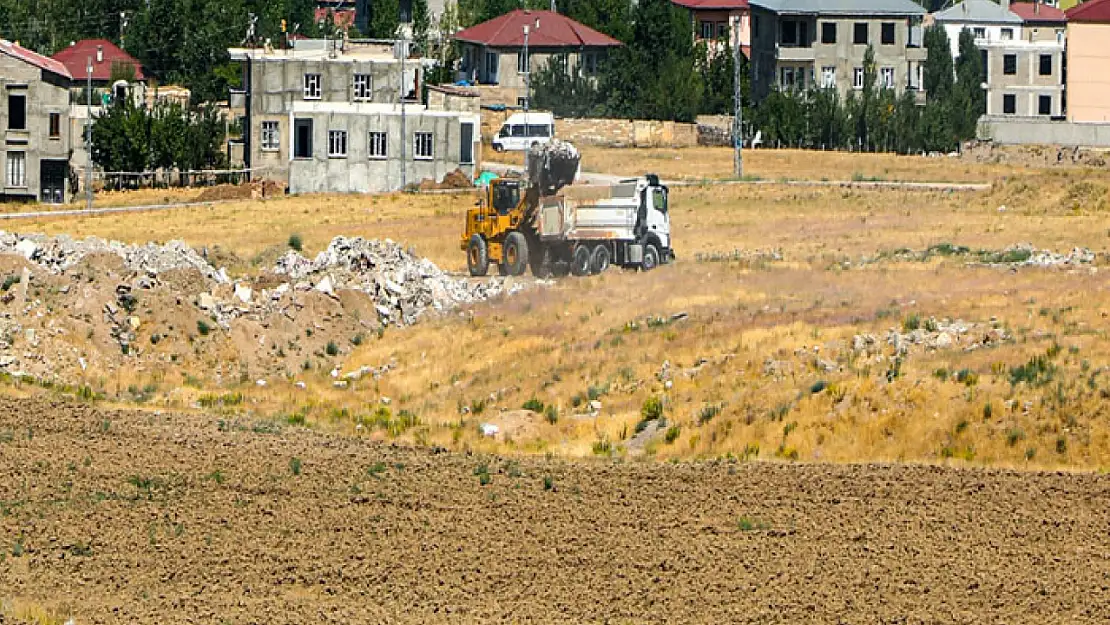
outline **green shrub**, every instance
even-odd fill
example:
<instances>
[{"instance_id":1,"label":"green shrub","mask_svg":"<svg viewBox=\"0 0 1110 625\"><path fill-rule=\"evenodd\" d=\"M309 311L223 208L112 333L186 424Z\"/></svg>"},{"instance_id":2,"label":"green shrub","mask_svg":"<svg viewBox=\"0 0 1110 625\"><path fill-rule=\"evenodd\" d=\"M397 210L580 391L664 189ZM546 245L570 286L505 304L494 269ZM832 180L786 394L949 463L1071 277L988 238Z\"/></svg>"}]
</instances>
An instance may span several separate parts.
<instances>
[{"instance_id":1,"label":"green shrub","mask_svg":"<svg viewBox=\"0 0 1110 625\"><path fill-rule=\"evenodd\" d=\"M553 405L549 405L545 407L544 412L545 419L551 424L553 425L558 422L559 416L558 409Z\"/></svg>"},{"instance_id":2,"label":"green shrub","mask_svg":"<svg viewBox=\"0 0 1110 625\"><path fill-rule=\"evenodd\" d=\"M811 394L816 394L821 392L825 390L828 386L825 380L818 380L812 384L809 390Z\"/></svg>"},{"instance_id":3,"label":"green shrub","mask_svg":"<svg viewBox=\"0 0 1110 625\"><path fill-rule=\"evenodd\" d=\"M291 473L295 476L300 476L302 469L302 461L297 457L292 457L289 462L289 466Z\"/></svg>"},{"instance_id":4,"label":"green shrub","mask_svg":"<svg viewBox=\"0 0 1110 625\"><path fill-rule=\"evenodd\" d=\"M533 397L524 402L522 406L523 409L542 414L545 407L542 401L539 400L535 397Z\"/></svg>"},{"instance_id":5,"label":"green shrub","mask_svg":"<svg viewBox=\"0 0 1110 625\"><path fill-rule=\"evenodd\" d=\"M545 475L543 479L543 487L545 491L552 491L554 488L554 482L553 478L549 475Z\"/></svg>"},{"instance_id":6,"label":"green shrub","mask_svg":"<svg viewBox=\"0 0 1110 625\"><path fill-rule=\"evenodd\" d=\"M211 331L211 326L204 320L197 320L197 330L199 334L203 336L207 336Z\"/></svg>"},{"instance_id":7,"label":"green shrub","mask_svg":"<svg viewBox=\"0 0 1110 625\"><path fill-rule=\"evenodd\" d=\"M1067 453L1067 441L1065 437L1061 436L1056 439L1055 448L1057 453L1061 455Z\"/></svg>"},{"instance_id":8,"label":"green shrub","mask_svg":"<svg viewBox=\"0 0 1110 625\"><path fill-rule=\"evenodd\" d=\"M665 434L665 440L667 444L673 444L680 434L680 425L675 425L668 428Z\"/></svg>"},{"instance_id":9,"label":"green shrub","mask_svg":"<svg viewBox=\"0 0 1110 625\"><path fill-rule=\"evenodd\" d=\"M664 408L662 400L655 395L646 399L642 405L641 414L644 421L658 420L664 415Z\"/></svg>"},{"instance_id":10,"label":"green shrub","mask_svg":"<svg viewBox=\"0 0 1110 625\"><path fill-rule=\"evenodd\" d=\"M10 290L12 286L21 282L21 276L14 274L10 274L5 277L1 288L5 292Z\"/></svg>"},{"instance_id":11,"label":"green shrub","mask_svg":"<svg viewBox=\"0 0 1110 625\"><path fill-rule=\"evenodd\" d=\"M594 442L592 446L592 450L595 455L609 455L612 451L612 445L608 439L604 438L600 438Z\"/></svg>"},{"instance_id":12,"label":"green shrub","mask_svg":"<svg viewBox=\"0 0 1110 625\"><path fill-rule=\"evenodd\" d=\"M921 327L921 320L920 315L916 313L912 313L904 318L902 323L904 331L910 332L917 330Z\"/></svg>"},{"instance_id":13,"label":"green shrub","mask_svg":"<svg viewBox=\"0 0 1110 625\"><path fill-rule=\"evenodd\" d=\"M334 341L328 341L326 345L325 351L327 355L333 357L339 355L339 349L337 345Z\"/></svg>"},{"instance_id":14,"label":"green shrub","mask_svg":"<svg viewBox=\"0 0 1110 625\"><path fill-rule=\"evenodd\" d=\"M1006 438L1008 446L1013 447L1020 441L1024 440L1026 436L1022 430L1018 428L1012 428L1006 432Z\"/></svg>"},{"instance_id":15,"label":"green shrub","mask_svg":"<svg viewBox=\"0 0 1110 625\"><path fill-rule=\"evenodd\" d=\"M303 250L303 242L302 238L300 234L294 233L289 236L288 241L288 247L294 250L299 252Z\"/></svg>"},{"instance_id":16,"label":"green shrub","mask_svg":"<svg viewBox=\"0 0 1110 625\"><path fill-rule=\"evenodd\" d=\"M720 414L722 408L718 405L707 405L700 410L698 416L698 422L700 425L704 425Z\"/></svg>"}]
</instances>

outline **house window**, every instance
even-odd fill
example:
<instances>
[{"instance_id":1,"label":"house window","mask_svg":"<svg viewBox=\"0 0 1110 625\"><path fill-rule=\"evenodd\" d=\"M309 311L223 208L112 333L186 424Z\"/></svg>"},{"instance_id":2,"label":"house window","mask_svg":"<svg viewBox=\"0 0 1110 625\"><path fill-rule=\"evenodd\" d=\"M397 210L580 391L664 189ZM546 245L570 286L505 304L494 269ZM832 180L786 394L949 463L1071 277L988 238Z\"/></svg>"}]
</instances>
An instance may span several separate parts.
<instances>
[{"instance_id":1,"label":"house window","mask_svg":"<svg viewBox=\"0 0 1110 625\"><path fill-rule=\"evenodd\" d=\"M783 90L792 90L795 86L795 68L791 67L780 68L780 88Z\"/></svg>"},{"instance_id":2,"label":"house window","mask_svg":"<svg viewBox=\"0 0 1110 625\"><path fill-rule=\"evenodd\" d=\"M885 22L881 26L881 44L886 45L895 45L895 23Z\"/></svg>"},{"instance_id":3,"label":"house window","mask_svg":"<svg viewBox=\"0 0 1110 625\"><path fill-rule=\"evenodd\" d=\"M700 37L704 39L712 39L714 35L714 23L709 21L701 21L699 25L700 27Z\"/></svg>"},{"instance_id":4,"label":"house window","mask_svg":"<svg viewBox=\"0 0 1110 625\"><path fill-rule=\"evenodd\" d=\"M880 84L882 88L889 89L894 89L895 71L893 67L883 67L880 71Z\"/></svg>"},{"instance_id":5,"label":"house window","mask_svg":"<svg viewBox=\"0 0 1110 625\"><path fill-rule=\"evenodd\" d=\"M986 38L986 33L985 28L981 27L975 27L973 30L973 34L976 39L982 39Z\"/></svg>"},{"instance_id":6,"label":"house window","mask_svg":"<svg viewBox=\"0 0 1110 625\"><path fill-rule=\"evenodd\" d=\"M1005 75L1016 75L1017 71L1017 58L1016 54L1005 54L1003 60L1003 69Z\"/></svg>"},{"instance_id":7,"label":"house window","mask_svg":"<svg viewBox=\"0 0 1110 625\"><path fill-rule=\"evenodd\" d=\"M1003 94L1003 114L1012 115L1016 113L1016 96L1013 94Z\"/></svg>"},{"instance_id":8,"label":"house window","mask_svg":"<svg viewBox=\"0 0 1110 625\"><path fill-rule=\"evenodd\" d=\"M822 82L821 84L822 88L832 88L836 86L836 73L835 66L826 66L822 68Z\"/></svg>"},{"instance_id":9,"label":"house window","mask_svg":"<svg viewBox=\"0 0 1110 625\"><path fill-rule=\"evenodd\" d=\"M1057 43L1062 44L1064 43L1065 31L1062 29L1055 30Z\"/></svg>"},{"instance_id":10,"label":"house window","mask_svg":"<svg viewBox=\"0 0 1110 625\"><path fill-rule=\"evenodd\" d=\"M864 85L864 68L860 67L855 67L853 70L853 89L862 89Z\"/></svg>"},{"instance_id":11,"label":"house window","mask_svg":"<svg viewBox=\"0 0 1110 625\"><path fill-rule=\"evenodd\" d=\"M1038 115L1048 116L1052 114L1052 97L1048 95L1041 95L1038 99Z\"/></svg>"},{"instance_id":12,"label":"house window","mask_svg":"<svg viewBox=\"0 0 1110 625\"><path fill-rule=\"evenodd\" d=\"M1052 55L1048 54L1041 54L1039 57L1039 74L1042 76L1051 76L1053 71L1052 68Z\"/></svg>"},{"instance_id":13,"label":"house window","mask_svg":"<svg viewBox=\"0 0 1110 625\"><path fill-rule=\"evenodd\" d=\"M581 57L584 73L588 75L595 75L598 70L598 52L583 52Z\"/></svg>"},{"instance_id":14,"label":"house window","mask_svg":"<svg viewBox=\"0 0 1110 625\"><path fill-rule=\"evenodd\" d=\"M429 132L416 132L414 135L414 158L420 160L431 160L434 154L433 145L433 135Z\"/></svg>"},{"instance_id":15,"label":"house window","mask_svg":"<svg viewBox=\"0 0 1110 625\"><path fill-rule=\"evenodd\" d=\"M60 113L49 113L49 134L50 138L61 138L61 117Z\"/></svg>"},{"instance_id":16,"label":"house window","mask_svg":"<svg viewBox=\"0 0 1110 625\"><path fill-rule=\"evenodd\" d=\"M22 94L9 94L8 99L8 130L26 130L26 95Z\"/></svg>"},{"instance_id":17,"label":"house window","mask_svg":"<svg viewBox=\"0 0 1110 625\"><path fill-rule=\"evenodd\" d=\"M1000 32L1001 32L1001 40L1013 40L1014 36L1013 28L1002 28Z\"/></svg>"},{"instance_id":18,"label":"house window","mask_svg":"<svg viewBox=\"0 0 1110 625\"><path fill-rule=\"evenodd\" d=\"M471 123L462 123L460 126L460 152L459 163L465 165L474 163L474 132L475 124Z\"/></svg>"},{"instance_id":19,"label":"house window","mask_svg":"<svg viewBox=\"0 0 1110 625\"><path fill-rule=\"evenodd\" d=\"M304 74L303 79L303 95L304 99L321 99L321 74Z\"/></svg>"},{"instance_id":20,"label":"house window","mask_svg":"<svg viewBox=\"0 0 1110 625\"><path fill-rule=\"evenodd\" d=\"M521 108L528 108L529 105L528 98L524 97L517 97L517 106Z\"/></svg>"},{"instance_id":21,"label":"house window","mask_svg":"<svg viewBox=\"0 0 1110 625\"><path fill-rule=\"evenodd\" d=\"M727 22L717 22L717 39L727 39L729 36L729 26Z\"/></svg>"},{"instance_id":22,"label":"house window","mask_svg":"<svg viewBox=\"0 0 1110 625\"><path fill-rule=\"evenodd\" d=\"M528 57L523 50L517 52L517 71L520 75L528 72Z\"/></svg>"},{"instance_id":23,"label":"house window","mask_svg":"<svg viewBox=\"0 0 1110 625\"><path fill-rule=\"evenodd\" d=\"M487 51L485 56L486 66L486 74L487 82L491 84L497 84L498 80L499 58L496 53Z\"/></svg>"},{"instance_id":24,"label":"house window","mask_svg":"<svg viewBox=\"0 0 1110 625\"><path fill-rule=\"evenodd\" d=\"M835 44L837 37L837 24L834 22L823 22L821 29L821 44Z\"/></svg>"},{"instance_id":25,"label":"house window","mask_svg":"<svg viewBox=\"0 0 1110 625\"><path fill-rule=\"evenodd\" d=\"M310 119L296 119L294 122L294 158L303 159L307 159L312 158L313 152L313 121Z\"/></svg>"},{"instance_id":26,"label":"house window","mask_svg":"<svg viewBox=\"0 0 1110 625\"><path fill-rule=\"evenodd\" d=\"M372 75L368 74L355 74L353 80L353 96L355 100L371 100L373 96L373 84Z\"/></svg>"},{"instance_id":27,"label":"house window","mask_svg":"<svg viewBox=\"0 0 1110 625\"><path fill-rule=\"evenodd\" d=\"M857 23L854 24L853 35L853 43L857 45L868 45L868 23Z\"/></svg>"},{"instance_id":28,"label":"house window","mask_svg":"<svg viewBox=\"0 0 1110 625\"><path fill-rule=\"evenodd\" d=\"M263 121L261 124L261 149L264 151L278 151L280 147L279 122L275 121Z\"/></svg>"},{"instance_id":29,"label":"house window","mask_svg":"<svg viewBox=\"0 0 1110 625\"><path fill-rule=\"evenodd\" d=\"M344 130L329 130L328 137L328 156L331 158L347 158L347 132Z\"/></svg>"},{"instance_id":30,"label":"house window","mask_svg":"<svg viewBox=\"0 0 1110 625\"><path fill-rule=\"evenodd\" d=\"M368 148L368 154L370 159L383 159L387 158L387 132L369 131Z\"/></svg>"},{"instance_id":31,"label":"house window","mask_svg":"<svg viewBox=\"0 0 1110 625\"><path fill-rule=\"evenodd\" d=\"M796 21L789 20L781 22L780 37L780 44L793 46L798 44L797 28L798 24Z\"/></svg>"},{"instance_id":32,"label":"house window","mask_svg":"<svg viewBox=\"0 0 1110 625\"><path fill-rule=\"evenodd\" d=\"M6 186L11 187L26 187L26 156L24 152L13 152L9 151L7 154L6 165Z\"/></svg>"}]
</instances>

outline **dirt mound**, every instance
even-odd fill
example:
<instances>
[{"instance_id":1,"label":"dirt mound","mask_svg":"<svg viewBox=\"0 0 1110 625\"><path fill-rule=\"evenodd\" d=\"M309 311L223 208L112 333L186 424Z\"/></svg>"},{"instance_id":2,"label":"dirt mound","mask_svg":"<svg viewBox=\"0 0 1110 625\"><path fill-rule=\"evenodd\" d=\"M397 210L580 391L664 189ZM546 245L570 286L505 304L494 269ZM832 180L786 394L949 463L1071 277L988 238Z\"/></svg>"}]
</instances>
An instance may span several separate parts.
<instances>
[{"instance_id":1,"label":"dirt mound","mask_svg":"<svg viewBox=\"0 0 1110 625\"><path fill-rule=\"evenodd\" d=\"M1028 474L919 467L790 465L711 462L692 464L507 459L401 448L266 422L234 421L209 416L99 410L89 405L0 398L0 529L5 557L0 580L0 621L11 620L18 605L51 608L78 623L216 622L555 622L966 623L1041 622L1106 623L1110 616L1105 587L1110 568L1105 552L1110 482L1096 474Z\"/></svg>"},{"instance_id":2,"label":"dirt mound","mask_svg":"<svg viewBox=\"0 0 1110 625\"><path fill-rule=\"evenodd\" d=\"M414 185L410 185L410 190L423 191L442 190L465 189L473 188L474 184L470 177L459 169L457 169L446 174L441 182L437 182L433 179L427 178Z\"/></svg>"},{"instance_id":3,"label":"dirt mound","mask_svg":"<svg viewBox=\"0 0 1110 625\"><path fill-rule=\"evenodd\" d=\"M203 202L233 200L261 199L284 195L287 189L287 184L279 181L267 180L247 182L236 185L224 184L205 188L194 201Z\"/></svg>"}]
</instances>

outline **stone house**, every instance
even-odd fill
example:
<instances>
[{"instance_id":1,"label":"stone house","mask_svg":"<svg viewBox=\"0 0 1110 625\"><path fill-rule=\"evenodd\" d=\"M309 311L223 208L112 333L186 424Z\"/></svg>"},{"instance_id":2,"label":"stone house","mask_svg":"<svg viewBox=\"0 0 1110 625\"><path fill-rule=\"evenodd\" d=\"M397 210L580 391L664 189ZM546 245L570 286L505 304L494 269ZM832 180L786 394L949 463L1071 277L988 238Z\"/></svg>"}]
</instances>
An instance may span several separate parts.
<instances>
[{"instance_id":1,"label":"stone house","mask_svg":"<svg viewBox=\"0 0 1110 625\"><path fill-rule=\"evenodd\" d=\"M1110 61L1110 48L1107 44L1110 39L1110 0L1090 0L1066 11L1067 23L1067 120L1077 122L1110 122L1110 72L1106 69Z\"/></svg>"},{"instance_id":2,"label":"stone house","mask_svg":"<svg viewBox=\"0 0 1110 625\"><path fill-rule=\"evenodd\" d=\"M72 90L74 103L84 104L88 67L91 61L92 72L91 77L94 94L94 105L103 104L103 95L115 99L125 97L130 98L138 106L144 104L146 97L146 79L139 61L107 39L87 39L75 42L53 55L53 59L63 64L74 78ZM119 75L113 80L113 72L130 73L130 78L126 81Z\"/></svg>"},{"instance_id":3,"label":"stone house","mask_svg":"<svg viewBox=\"0 0 1110 625\"><path fill-rule=\"evenodd\" d=\"M751 0L751 62L753 99L762 100L774 89L836 88L842 97L864 85L863 59L869 45L874 51L879 85L900 93L907 89L922 90L923 63L927 52L922 46L921 21L926 12L912 0Z\"/></svg>"},{"instance_id":4,"label":"stone house","mask_svg":"<svg viewBox=\"0 0 1110 625\"><path fill-rule=\"evenodd\" d=\"M750 54L750 9L748 0L672 0L673 4L689 11L695 42L705 42L712 48L720 41L727 38L732 47L740 46L742 53L746 56ZM735 27L738 21L740 26L740 39L736 40Z\"/></svg>"},{"instance_id":5,"label":"stone house","mask_svg":"<svg viewBox=\"0 0 1110 625\"><path fill-rule=\"evenodd\" d=\"M402 78L402 67L391 46L302 40L291 50L229 49L230 57L243 63L243 89L231 92L230 105L232 115L240 119L244 166L251 170L251 178L286 180L292 193L319 192L386 192L429 178L439 181L457 168L472 176L480 158L479 115L461 110L434 110L416 103L421 83L420 59L407 60Z\"/></svg>"},{"instance_id":6,"label":"stone house","mask_svg":"<svg viewBox=\"0 0 1110 625\"><path fill-rule=\"evenodd\" d=\"M580 67L585 76L594 75L610 50L623 44L619 41L560 14L549 11L518 9L488 21L460 31L454 36L461 48L460 78L474 84L481 93L483 104L500 104L510 106L523 106L527 97L527 75L543 70L553 59L570 73ZM528 53L524 50L525 29L528 30Z\"/></svg>"},{"instance_id":7,"label":"stone house","mask_svg":"<svg viewBox=\"0 0 1110 625\"><path fill-rule=\"evenodd\" d=\"M62 203L71 187L69 183L69 159L72 149L69 120L71 74L63 64L5 40L0 40L0 130L5 134L0 148L0 161L3 167L0 182L0 199L36 200L52 203Z\"/></svg>"}]
</instances>

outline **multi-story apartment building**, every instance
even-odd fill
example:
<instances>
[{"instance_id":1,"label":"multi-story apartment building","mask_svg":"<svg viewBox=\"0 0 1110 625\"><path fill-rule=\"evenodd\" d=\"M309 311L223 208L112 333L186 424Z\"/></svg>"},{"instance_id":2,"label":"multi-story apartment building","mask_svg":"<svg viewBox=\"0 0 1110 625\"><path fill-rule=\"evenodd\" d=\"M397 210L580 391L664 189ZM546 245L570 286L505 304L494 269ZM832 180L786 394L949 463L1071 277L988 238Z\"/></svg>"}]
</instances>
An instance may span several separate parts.
<instances>
[{"instance_id":1,"label":"multi-story apartment building","mask_svg":"<svg viewBox=\"0 0 1110 625\"><path fill-rule=\"evenodd\" d=\"M303 40L292 50L252 49L231 49L231 57L244 63L243 89L231 93L231 110L242 122L244 163L256 178L287 179L291 193L322 192L379 192L396 190L425 179L439 180L457 168L472 176L480 156L479 114L456 110L432 110L417 103L421 80L420 60L408 60L402 76L402 64L391 46Z\"/></svg>"},{"instance_id":2,"label":"multi-story apartment building","mask_svg":"<svg viewBox=\"0 0 1110 625\"><path fill-rule=\"evenodd\" d=\"M964 0L943 11L934 14L933 19L945 29L951 48L953 59L959 56L959 39L963 28L971 31L978 45L1001 42L1022 41L1022 18L1010 11L1008 7L991 0Z\"/></svg>"},{"instance_id":3,"label":"multi-story apartment building","mask_svg":"<svg viewBox=\"0 0 1110 625\"><path fill-rule=\"evenodd\" d=\"M1068 94L1067 115L1068 121L1110 123L1110 45L1110 0L1090 0L1067 11L1067 74Z\"/></svg>"},{"instance_id":4,"label":"multi-story apartment building","mask_svg":"<svg viewBox=\"0 0 1110 625\"><path fill-rule=\"evenodd\" d=\"M920 22L925 13L919 5L910 0L751 0L751 53L753 98L758 102L774 89L836 88L843 97L864 85L864 57L868 46L873 49L880 87L890 88L900 92L906 89L921 90L925 51L921 46L922 40Z\"/></svg>"},{"instance_id":5,"label":"multi-story apartment building","mask_svg":"<svg viewBox=\"0 0 1110 625\"><path fill-rule=\"evenodd\" d=\"M0 199L22 199L56 203L63 202L69 186L69 159L71 148L69 116L71 75L62 63L40 55L8 41L0 39L0 130L3 134L3 141L0 145L0 160L3 168L0 180Z\"/></svg>"}]
</instances>

